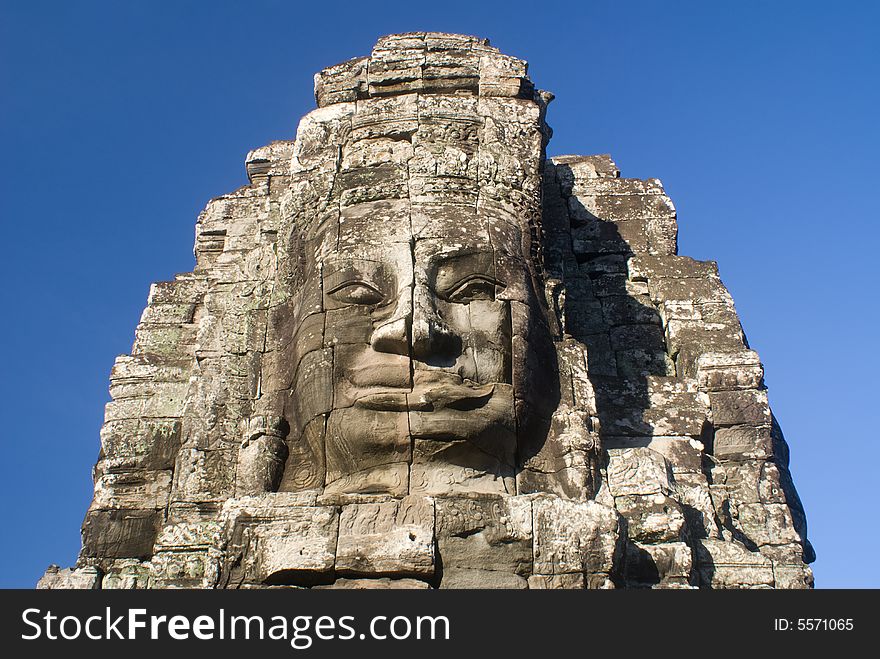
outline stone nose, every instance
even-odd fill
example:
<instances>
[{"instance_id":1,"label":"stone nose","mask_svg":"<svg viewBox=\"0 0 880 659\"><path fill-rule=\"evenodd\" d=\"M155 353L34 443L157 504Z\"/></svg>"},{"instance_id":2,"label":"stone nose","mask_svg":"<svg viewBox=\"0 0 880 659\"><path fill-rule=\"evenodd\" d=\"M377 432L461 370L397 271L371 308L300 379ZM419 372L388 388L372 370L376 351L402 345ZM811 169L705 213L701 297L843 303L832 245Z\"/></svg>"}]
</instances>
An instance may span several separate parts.
<instances>
[{"instance_id":1,"label":"stone nose","mask_svg":"<svg viewBox=\"0 0 880 659\"><path fill-rule=\"evenodd\" d=\"M412 358L428 364L438 364L456 356L461 347L461 340L442 318L435 303L434 295L426 283L417 281L413 290L411 339L412 343Z\"/></svg>"},{"instance_id":2,"label":"stone nose","mask_svg":"<svg viewBox=\"0 0 880 659\"><path fill-rule=\"evenodd\" d=\"M373 331L370 344L375 351L405 355L426 363L432 363L454 357L460 348L461 340L442 319L438 312L433 299L433 294L425 281L417 281L413 287L402 291L396 308L390 319Z\"/></svg>"},{"instance_id":3,"label":"stone nose","mask_svg":"<svg viewBox=\"0 0 880 659\"><path fill-rule=\"evenodd\" d=\"M383 321L381 325L373 329L370 342L374 351L401 355L409 357L410 353L411 330L412 324L412 285L405 285L398 288L396 305L389 319Z\"/></svg>"},{"instance_id":4,"label":"stone nose","mask_svg":"<svg viewBox=\"0 0 880 659\"><path fill-rule=\"evenodd\" d=\"M409 356L409 341L411 322L411 313L395 317L373 331L371 339L371 345L374 351Z\"/></svg>"}]
</instances>

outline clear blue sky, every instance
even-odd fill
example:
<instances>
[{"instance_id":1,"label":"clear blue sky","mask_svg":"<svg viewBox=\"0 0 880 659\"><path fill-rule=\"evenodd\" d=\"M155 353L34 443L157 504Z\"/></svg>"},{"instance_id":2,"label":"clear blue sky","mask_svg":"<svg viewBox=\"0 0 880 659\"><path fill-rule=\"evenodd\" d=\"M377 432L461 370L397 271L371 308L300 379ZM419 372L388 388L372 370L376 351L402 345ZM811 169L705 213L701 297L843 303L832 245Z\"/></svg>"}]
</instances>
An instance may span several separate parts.
<instances>
[{"instance_id":1,"label":"clear blue sky","mask_svg":"<svg viewBox=\"0 0 880 659\"><path fill-rule=\"evenodd\" d=\"M792 471L806 508L811 538L819 557L814 567L818 587L880 587L880 563L872 553L880 538L874 514L880 446L877 439L878 315L876 292L880 78L880 4L869 2L457 2L151 2L4 2L0 3L0 208L3 230L0 406L2 410L0 586L31 587L50 562L71 565L79 548L79 527L91 496L90 470L96 458L110 367L116 354L128 353L150 283L192 269L193 222L208 199L247 183L242 159L250 148L293 136L299 117L313 108L312 75L321 68L369 51L377 36L397 31L434 30L484 35L505 52L529 60L534 81L557 95L548 115L555 132L550 154L611 152L626 177L661 177L679 212L681 254L718 261L752 345L763 356L772 405L792 448Z\"/></svg>"}]
</instances>

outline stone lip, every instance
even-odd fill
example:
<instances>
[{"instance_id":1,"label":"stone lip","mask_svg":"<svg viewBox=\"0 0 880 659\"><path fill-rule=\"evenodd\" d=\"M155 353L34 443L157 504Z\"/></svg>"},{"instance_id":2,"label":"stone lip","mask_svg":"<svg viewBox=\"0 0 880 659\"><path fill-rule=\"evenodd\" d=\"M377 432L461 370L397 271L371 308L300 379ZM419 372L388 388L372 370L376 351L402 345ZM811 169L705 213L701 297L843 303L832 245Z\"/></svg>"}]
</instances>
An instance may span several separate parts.
<instances>
[{"instance_id":1,"label":"stone lip","mask_svg":"<svg viewBox=\"0 0 880 659\"><path fill-rule=\"evenodd\" d=\"M471 411L484 405L495 389L494 384L468 386L467 384L449 385L422 386L398 392L385 392L364 396L355 400L355 406L378 411L411 411L430 412L442 409L455 409L463 411Z\"/></svg>"}]
</instances>

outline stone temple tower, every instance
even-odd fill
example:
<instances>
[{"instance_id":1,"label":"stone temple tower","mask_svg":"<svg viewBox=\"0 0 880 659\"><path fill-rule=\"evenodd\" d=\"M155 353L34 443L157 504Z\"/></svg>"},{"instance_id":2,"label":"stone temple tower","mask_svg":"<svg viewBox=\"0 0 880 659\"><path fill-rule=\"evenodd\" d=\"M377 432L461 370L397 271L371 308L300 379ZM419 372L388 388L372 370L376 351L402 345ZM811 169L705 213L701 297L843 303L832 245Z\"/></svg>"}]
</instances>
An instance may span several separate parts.
<instances>
[{"instance_id":1,"label":"stone temple tower","mask_svg":"<svg viewBox=\"0 0 880 659\"><path fill-rule=\"evenodd\" d=\"M74 569L48 568L41 588L282 587L337 588L804 588L812 585L805 517L788 469L788 447L768 405L761 362L749 345L715 264L677 255L676 211L658 179L625 179L608 155L546 157L548 93L535 90L523 62L474 37L430 32L383 36L369 56L330 67L315 76L317 108L302 119L295 138L256 149L247 156L248 186L210 201L196 222L195 269L152 286L130 355L120 356L113 367L92 503L84 519L81 554Z\"/></svg>"}]
</instances>

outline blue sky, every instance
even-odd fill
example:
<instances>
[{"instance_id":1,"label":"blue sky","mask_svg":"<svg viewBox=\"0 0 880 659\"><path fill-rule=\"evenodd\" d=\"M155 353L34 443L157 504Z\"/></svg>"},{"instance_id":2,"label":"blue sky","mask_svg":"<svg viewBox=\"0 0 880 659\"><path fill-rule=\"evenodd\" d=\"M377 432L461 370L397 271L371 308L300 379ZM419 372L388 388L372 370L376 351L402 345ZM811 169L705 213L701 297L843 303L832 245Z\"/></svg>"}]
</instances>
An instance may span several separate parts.
<instances>
[{"instance_id":1,"label":"blue sky","mask_svg":"<svg viewBox=\"0 0 880 659\"><path fill-rule=\"evenodd\" d=\"M529 60L532 80L557 95L547 117L555 132L549 153L611 153L626 177L661 177L679 212L680 254L718 261L750 340L764 361L772 406L791 446L793 474L807 512L818 587L880 587L880 564L869 551L879 541L874 500L880 454L872 409L877 409L878 321L874 270L878 238L878 176L880 81L880 4L865 2L464 2L300 3L262 0L243 2L9 2L0 1L0 204L5 246L0 264L2 459L0 466L4 542L0 543L0 587L32 587L49 562L71 565L79 548L79 527L91 496L90 470L97 456L109 371L115 356L129 351L150 283L192 269L193 223L208 199L247 183L242 159L250 148L293 136L299 118L313 107L312 75L325 66L368 52L378 35L429 29L477 34L507 53Z\"/></svg>"}]
</instances>

